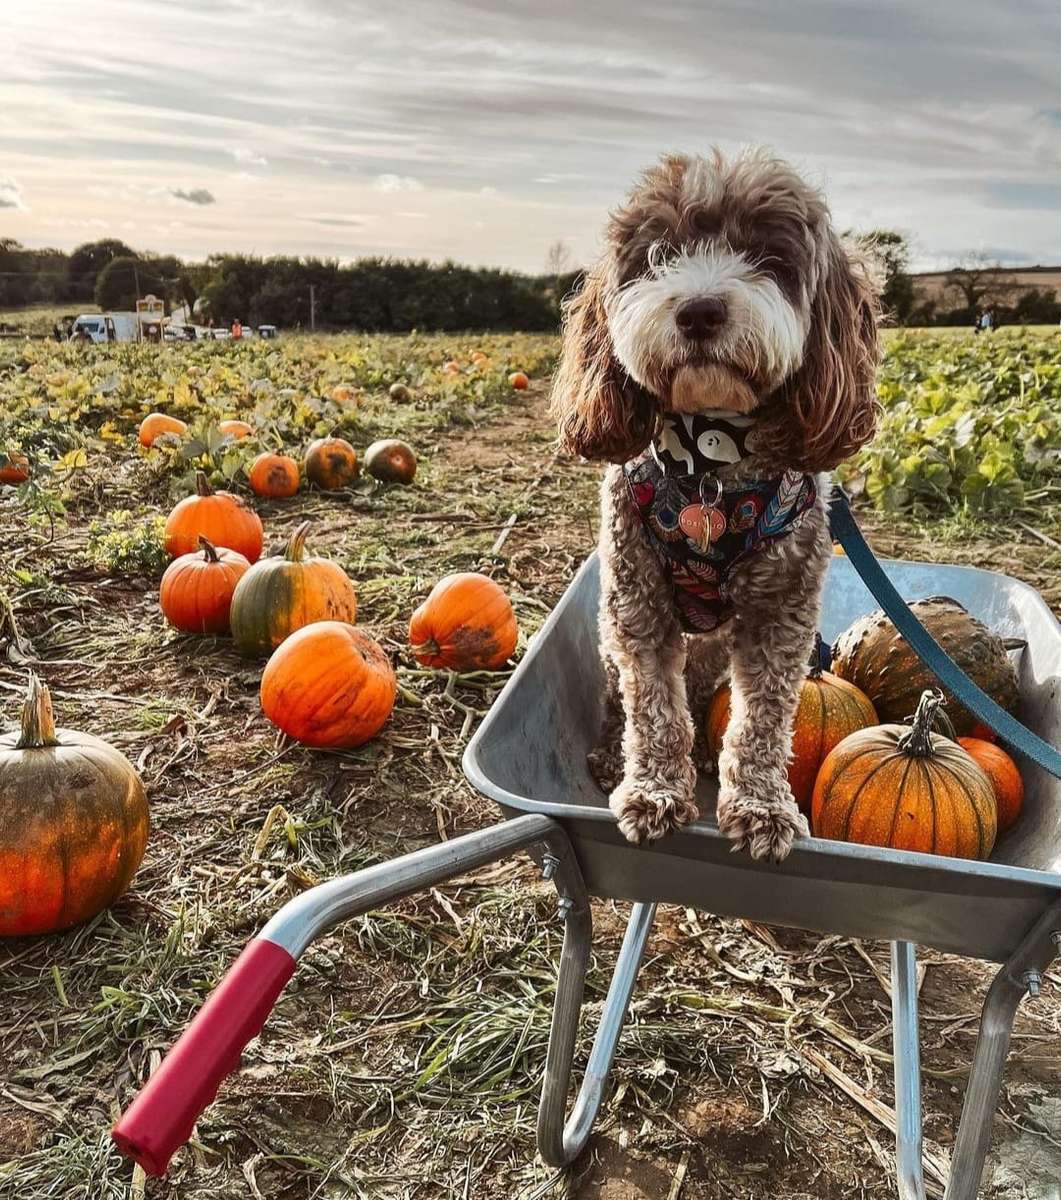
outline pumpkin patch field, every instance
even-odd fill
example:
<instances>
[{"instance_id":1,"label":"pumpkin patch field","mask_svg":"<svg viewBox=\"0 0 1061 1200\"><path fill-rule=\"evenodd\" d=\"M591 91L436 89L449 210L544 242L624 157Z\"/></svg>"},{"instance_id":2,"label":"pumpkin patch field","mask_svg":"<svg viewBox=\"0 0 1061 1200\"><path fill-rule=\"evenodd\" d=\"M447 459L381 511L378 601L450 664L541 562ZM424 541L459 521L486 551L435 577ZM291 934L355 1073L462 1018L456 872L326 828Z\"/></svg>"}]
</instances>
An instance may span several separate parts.
<instances>
[{"instance_id":1,"label":"pumpkin patch field","mask_svg":"<svg viewBox=\"0 0 1061 1200\"><path fill-rule=\"evenodd\" d=\"M558 454L546 406L558 339L541 335L341 335L154 346L0 342L0 771L18 741L31 674L49 691L56 725L107 767L94 788L124 789L136 815L123 864L144 857L123 895L79 925L0 941L0 1196L81 1200L560 1200L745 1196L758 1200L890 1196L890 1050L886 947L755 927L674 908L661 910L592 1154L567 1175L534 1159L534 1121L562 932L553 889L527 859L489 867L341 927L309 949L271 1018L163 1180L148 1180L110 1147L108 1128L246 942L285 901L314 884L495 821L459 771L463 746L596 540L598 469ZM1030 581L1061 611L1061 341L1017 332L976 339L905 333L891 340L882 372L882 438L845 472L878 554L990 566ZM922 991L927 1134L933 1153L950 1146L986 970L930 953ZM1055 1128L1061 1059L1055 974L1022 1013L996 1140L996 1182L1014 1176L1007 1156L1029 1128ZM809 681L806 705L836 726L805 749L815 768L841 737L875 721L874 705L828 673ZM615 906L596 905L587 1013L598 1013L626 917ZM110 793L82 828L69 804L52 831L68 856L102 855L96 827L116 805ZM6 837L17 820L22 865L41 826L30 804L0 817ZM985 772L1005 772L984 742L974 748ZM1008 780L1013 821L1019 818L1019 781ZM821 807L849 786L839 771ZM581 1063L592 1041L592 1018L581 1031ZM875 752L896 757L902 730Z\"/></svg>"}]
</instances>

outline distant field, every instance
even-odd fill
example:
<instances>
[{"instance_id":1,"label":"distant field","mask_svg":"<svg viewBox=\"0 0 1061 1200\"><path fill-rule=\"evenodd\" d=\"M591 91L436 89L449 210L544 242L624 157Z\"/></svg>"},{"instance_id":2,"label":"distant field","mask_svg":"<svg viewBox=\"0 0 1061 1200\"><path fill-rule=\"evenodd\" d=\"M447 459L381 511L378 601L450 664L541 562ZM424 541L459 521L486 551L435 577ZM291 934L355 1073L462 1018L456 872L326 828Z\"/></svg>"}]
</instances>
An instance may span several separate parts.
<instances>
[{"instance_id":1,"label":"distant field","mask_svg":"<svg viewBox=\"0 0 1061 1200\"><path fill-rule=\"evenodd\" d=\"M59 318L65 315L75 315L85 310L83 305L71 304L58 305L44 304L15 309L0 309L0 326L14 326L20 331L30 335L48 335Z\"/></svg>"}]
</instances>

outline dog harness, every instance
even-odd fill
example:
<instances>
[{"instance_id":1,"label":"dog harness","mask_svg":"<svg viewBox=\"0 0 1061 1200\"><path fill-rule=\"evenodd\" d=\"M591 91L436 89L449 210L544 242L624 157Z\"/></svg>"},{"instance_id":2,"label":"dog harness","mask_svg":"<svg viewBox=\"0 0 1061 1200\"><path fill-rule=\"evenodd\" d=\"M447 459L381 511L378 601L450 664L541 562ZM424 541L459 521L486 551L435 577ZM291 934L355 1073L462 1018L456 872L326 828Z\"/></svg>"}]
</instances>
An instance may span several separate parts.
<instances>
[{"instance_id":1,"label":"dog harness","mask_svg":"<svg viewBox=\"0 0 1061 1200\"><path fill-rule=\"evenodd\" d=\"M728 412L670 414L664 417L661 432L643 455L622 467L645 533L668 575L681 625L689 632L706 632L721 626L734 615L727 584L735 567L757 551L794 531L818 496L813 476L792 470L774 478L746 483L727 491L716 472L722 467L740 462L747 454L746 439L755 418Z\"/></svg>"}]
</instances>

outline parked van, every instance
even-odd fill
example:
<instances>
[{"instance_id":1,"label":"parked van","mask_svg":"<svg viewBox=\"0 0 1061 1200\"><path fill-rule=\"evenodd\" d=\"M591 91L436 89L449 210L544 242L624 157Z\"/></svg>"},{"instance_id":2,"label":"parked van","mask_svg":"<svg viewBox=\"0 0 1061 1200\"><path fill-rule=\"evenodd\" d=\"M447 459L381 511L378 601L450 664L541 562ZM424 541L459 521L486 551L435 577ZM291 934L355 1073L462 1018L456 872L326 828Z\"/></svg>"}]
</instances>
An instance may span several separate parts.
<instances>
[{"instance_id":1,"label":"parked van","mask_svg":"<svg viewBox=\"0 0 1061 1200\"><path fill-rule=\"evenodd\" d=\"M138 320L136 312L115 312L100 314L81 314L74 320L70 335L71 340L90 340L95 343L116 342L132 342L138 340Z\"/></svg>"}]
</instances>

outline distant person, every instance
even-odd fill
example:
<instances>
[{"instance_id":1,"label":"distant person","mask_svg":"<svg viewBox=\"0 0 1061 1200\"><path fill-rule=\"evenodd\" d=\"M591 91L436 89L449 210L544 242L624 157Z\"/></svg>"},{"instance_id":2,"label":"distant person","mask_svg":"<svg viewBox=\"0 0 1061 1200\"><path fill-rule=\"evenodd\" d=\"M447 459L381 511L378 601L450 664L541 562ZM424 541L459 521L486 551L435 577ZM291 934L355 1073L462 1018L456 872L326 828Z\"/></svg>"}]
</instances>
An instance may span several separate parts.
<instances>
[{"instance_id":1,"label":"distant person","mask_svg":"<svg viewBox=\"0 0 1061 1200\"><path fill-rule=\"evenodd\" d=\"M990 332L994 326L994 317L993 310L988 309L983 314L981 321L981 327L986 332Z\"/></svg>"},{"instance_id":2,"label":"distant person","mask_svg":"<svg viewBox=\"0 0 1061 1200\"><path fill-rule=\"evenodd\" d=\"M230 334L232 340L241 340L243 336L243 331L241 322L237 319L232 324Z\"/></svg>"}]
</instances>

